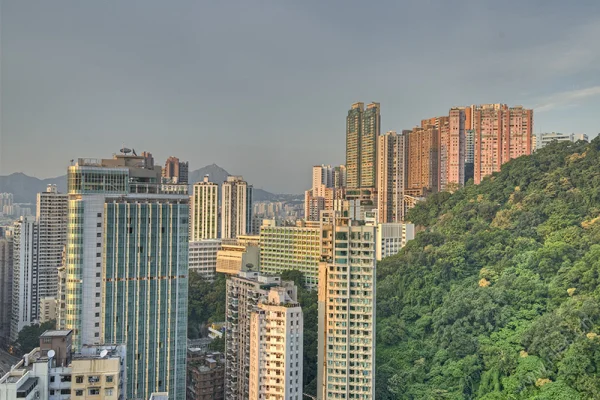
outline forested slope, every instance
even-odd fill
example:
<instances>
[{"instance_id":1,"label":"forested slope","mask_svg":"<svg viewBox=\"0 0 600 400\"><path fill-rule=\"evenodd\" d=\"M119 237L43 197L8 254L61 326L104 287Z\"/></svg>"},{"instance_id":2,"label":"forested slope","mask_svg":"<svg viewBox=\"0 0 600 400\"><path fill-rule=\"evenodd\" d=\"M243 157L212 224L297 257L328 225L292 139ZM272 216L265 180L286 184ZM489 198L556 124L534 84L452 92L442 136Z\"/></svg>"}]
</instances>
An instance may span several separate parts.
<instances>
[{"instance_id":1,"label":"forested slope","mask_svg":"<svg viewBox=\"0 0 600 400\"><path fill-rule=\"evenodd\" d=\"M454 194L439 193L411 211L408 219L427 228L398 255L378 263L377 312L377 399L600 399L600 266L600 140L590 143L554 143L530 156L519 158L504 165L501 171L477 185L470 184Z\"/></svg>"}]
</instances>

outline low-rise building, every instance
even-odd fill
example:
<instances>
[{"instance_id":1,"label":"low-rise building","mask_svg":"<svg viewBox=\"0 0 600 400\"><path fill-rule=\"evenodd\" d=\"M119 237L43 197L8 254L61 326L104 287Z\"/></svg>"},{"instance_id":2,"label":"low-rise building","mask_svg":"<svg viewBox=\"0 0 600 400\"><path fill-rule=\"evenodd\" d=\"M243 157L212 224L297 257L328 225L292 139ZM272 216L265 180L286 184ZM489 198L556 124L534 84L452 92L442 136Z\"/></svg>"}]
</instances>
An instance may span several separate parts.
<instances>
[{"instance_id":1,"label":"low-rise building","mask_svg":"<svg viewBox=\"0 0 600 400\"><path fill-rule=\"evenodd\" d=\"M225 362L224 354L217 352L201 352L188 350L187 373L187 398L195 400L224 400Z\"/></svg>"},{"instance_id":2,"label":"low-rise building","mask_svg":"<svg viewBox=\"0 0 600 400\"><path fill-rule=\"evenodd\" d=\"M232 275L236 275L241 271L247 271L252 270L257 272L260 268L260 259L259 236L243 235L235 239L222 239L221 249L217 252L217 259L216 272Z\"/></svg>"},{"instance_id":3,"label":"low-rise building","mask_svg":"<svg viewBox=\"0 0 600 400\"><path fill-rule=\"evenodd\" d=\"M189 243L189 269L198 273L205 279L211 281L215 279L217 264L217 255L221 247L221 239L206 239Z\"/></svg>"}]
</instances>

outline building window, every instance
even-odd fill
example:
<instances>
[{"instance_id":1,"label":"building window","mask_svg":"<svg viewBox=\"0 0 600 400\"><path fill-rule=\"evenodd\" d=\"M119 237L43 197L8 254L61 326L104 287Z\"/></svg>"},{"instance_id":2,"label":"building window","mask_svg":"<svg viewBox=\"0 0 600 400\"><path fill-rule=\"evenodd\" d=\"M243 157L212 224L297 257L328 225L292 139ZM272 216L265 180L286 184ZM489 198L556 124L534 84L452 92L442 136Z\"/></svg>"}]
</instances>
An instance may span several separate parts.
<instances>
[{"instance_id":1,"label":"building window","mask_svg":"<svg viewBox=\"0 0 600 400\"><path fill-rule=\"evenodd\" d=\"M88 390L88 395L92 396L99 395L100 393L100 389L98 388L93 388Z\"/></svg>"},{"instance_id":2,"label":"building window","mask_svg":"<svg viewBox=\"0 0 600 400\"><path fill-rule=\"evenodd\" d=\"M83 376L76 376L76 383L80 384L83 383Z\"/></svg>"},{"instance_id":3,"label":"building window","mask_svg":"<svg viewBox=\"0 0 600 400\"><path fill-rule=\"evenodd\" d=\"M106 376L106 382L108 383L112 383L114 380L114 376L110 375Z\"/></svg>"},{"instance_id":4,"label":"building window","mask_svg":"<svg viewBox=\"0 0 600 400\"><path fill-rule=\"evenodd\" d=\"M113 394L113 389L111 388L107 389L105 389L105 396L112 396Z\"/></svg>"},{"instance_id":5,"label":"building window","mask_svg":"<svg viewBox=\"0 0 600 400\"><path fill-rule=\"evenodd\" d=\"M83 396L83 390L75 390L75 396Z\"/></svg>"}]
</instances>

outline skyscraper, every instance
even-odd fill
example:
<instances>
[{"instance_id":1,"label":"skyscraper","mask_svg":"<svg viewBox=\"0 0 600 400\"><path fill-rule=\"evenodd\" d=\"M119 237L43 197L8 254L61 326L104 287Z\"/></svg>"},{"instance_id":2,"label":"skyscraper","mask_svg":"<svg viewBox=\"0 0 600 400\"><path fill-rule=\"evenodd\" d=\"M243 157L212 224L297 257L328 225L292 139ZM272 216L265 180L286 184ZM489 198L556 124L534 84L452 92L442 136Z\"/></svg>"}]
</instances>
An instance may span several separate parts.
<instances>
[{"instance_id":1,"label":"skyscraper","mask_svg":"<svg viewBox=\"0 0 600 400\"><path fill-rule=\"evenodd\" d=\"M391 131L378 137L378 166L377 175L378 183L377 187L378 203L378 210L379 222L398 222L403 220L403 200L407 168L406 167L406 139L405 135Z\"/></svg>"},{"instance_id":2,"label":"skyscraper","mask_svg":"<svg viewBox=\"0 0 600 400\"><path fill-rule=\"evenodd\" d=\"M257 307L250 316L250 356L249 399L296 400L303 400L303 314L300 305L297 301L296 286L271 288L264 299L259 302Z\"/></svg>"},{"instance_id":3,"label":"skyscraper","mask_svg":"<svg viewBox=\"0 0 600 400\"><path fill-rule=\"evenodd\" d=\"M407 144L407 183L405 189L405 193L411 196L419 197L431 192L436 193L439 189L439 130L433 125L428 125L425 127L416 127L407 133L406 146Z\"/></svg>"},{"instance_id":4,"label":"skyscraper","mask_svg":"<svg viewBox=\"0 0 600 400\"><path fill-rule=\"evenodd\" d=\"M319 274L318 305L319 320L318 325L318 351L317 398L321 400L349 398L368 400L375 399L375 326L376 292L375 227L355 224L347 218L336 218L333 239L334 258L320 264Z\"/></svg>"},{"instance_id":5,"label":"skyscraper","mask_svg":"<svg viewBox=\"0 0 600 400\"><path fill-rule=\"evenodd\" d=\"M376 185L376 176L377 138L380 133L380 124L381 120L379 103L370 103L364 110L364 103L360 102L353 104L347 115L346 126L346 152L347 186L349 189L368 188L374 189Z\"/></svg>"},{"instance_id":6,"label":"skyscraper","mask_svg":"<svg viewBox=\"0 0 600 400\"><path fill-rule=\"evenodd\" d=\"M56 185L48 185L45 192L38 193L37 198L37 211L36 215L39 233L38 238L39 242L38 247L38 285L39 299L50 297L56 298L58 289L58 274L57 269L61 266L63 251L66 244L68 195L64 194L58 193Z\"/></svg>"},{"instance_id":7,"label":"skyscraper","mask_svg":"<svg viewBox=\"0 0 600 400\"><path fill-rule=\"evenodd\" d=\"M239 235L245 235L251 232L252 216L252 186L247 184L241 176L229 176L222 186L221 219L221 238L235 238Z\"/></svg>"},{"instance_id":8,"label":"skyscraper","mask_svg":"<svg viewBox=\"0 0 600 400\"><path fill-rule=\"evenodd\" d=\"M209 181L208 176L205 176L202 182L198 182L193 185L193 192L191 202L190 237L190 241L198 241L206 239L217 239L219 226L218 211L218 184Z\"/></svg>"},{"instance_id":9,"label":"skyscraper","mask_svg":"<svg viewBox=\"0 0 600 400\"><path fill-rule=\"evenodd\" d=\"M227 280L226 305L226 317L227 325L226 348L225 397L229 400L245 400L250 399L251 347L251 314L257 307L261 300L267 298L271 288L281 287L288 291L295 293L295 287L292 282L282 282L278 276L270 276L262 275L257 272L240 272L239 276L234 276ZM256 362L254 367L259 368Z\"/></svg>"},{"instance_id":10,"label":"skyscraper","mask_svg":"<svg viewBox=\"0 0 600 400\"><path fill-rule=\"evenodd\" d=\"M162 176L171 182L175 183L184 184L188 184L188 176L189 162L182 162L176 157L172 156L167 159L165 163L165 167L162 172ZM146 154L152 155L148 153L143 152L141 156L146 156Z\"/></svg>"},{"instance_id":11,"label":"skyscraper","mask_svg":"<svg viewBox=\"0 0 600 400\"><path fill-rule=\"evenodd\" d=\"M533 110L518 106L509 108L506 104L471 105L472 123L470 129L474 129L474 184L480 183L483 178L499 171L502 165L514 158L531 154L532 150L533 118Z\"/></svg>"},{"instance_id":12,"label":"skyscraper","mask_svg":"<svg viewBox=\"0 0 600 400\"><path fill-rule=\"evenodd\" d=\"M38 240L38 225L34 217L22 217L13 224L13 276L11 326L11 332L10 337L11 341L16 341L20 331L26 326L36 323L38 319L39 306L37 250Z\"/></svg>"},{"instance_id":13,"label":"skyscraper","mask_svg":"<svg viewBox=\"0 0 600 400\"><path fill-rule=\"evenodd\" d=\"M11 315L12 305L13 266L13 247L12 236L7 235L4 237L0 237L0 344L4 345L8 345L10 341Z\"/></svg>"},{"instance_id":14,"label":"skyscraper","mask_svg":"<svg viewBox=\"0 0 600 400\"><path fill-rule=\"evenodd\" d=\"M73 329L73 347L79 350L83 345L105 342L126 344L128 357L126 398L148 398L152 392L165 391L173 398L185 398L185 368L187 325L188 243L188 222L189 214L187 184L161 184L161 168L149 165L149 157L118 154L112 159L80 159L68 169L68 185L69 191L67 249L65 279L65 329Z\"/></svg>"}]
</instances>

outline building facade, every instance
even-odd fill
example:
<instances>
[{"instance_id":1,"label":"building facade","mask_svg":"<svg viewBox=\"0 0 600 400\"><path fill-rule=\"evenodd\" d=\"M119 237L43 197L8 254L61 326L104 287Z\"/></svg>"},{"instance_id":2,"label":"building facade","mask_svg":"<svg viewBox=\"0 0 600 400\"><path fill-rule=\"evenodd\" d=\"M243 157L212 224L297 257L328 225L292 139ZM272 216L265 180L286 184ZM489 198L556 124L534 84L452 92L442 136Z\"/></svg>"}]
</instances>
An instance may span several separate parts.
<instances>
[{"instance_id":1,"label":"building facade","mask_svg":"<svg viewBox=\"0 0 600 400\"><path fill-rule=\"evenodd\" d=\"M241 235L236 239L223 239L220 248L217 253L217 257L216 272L223 273L230 275L236 275L241 271L260 271L260 259L259 236Z\"/></svg>"},{"instance_id":2,"label":"building facade","mask_svg":"<svg viewBox=\"0 0 600 400\"><path fill-rule=\"evenodd\" d=\"M40 299L51 297L56 297L58 292L57 269L61 266L63 251L66 245L67 229L67 219L68 195L59 193L55 185L49 185L46 191L37 194L37 211L36 215L39 233L38 238L38 290Z\"/></svg>"},{"instance_id":3,"label":"building facade","mask_svg":"<svg viewBox=\"0 0 600 400\"><path fill-rule=\"evenodd\" d=\"M191 203L190 234L190 241L196 242L207 239L217 239L219 230L218 197L218 189L219 187L217 183L210 182L208 176L205 176L202 182L195 183L193 186L193 191Z\"/></svg>"},{"instance_id":4,"label":"building facade","mask_svg":"<svg viewBox=\"0 0 600 400\"><path fill-rule=\"evenodd\" d=\"M378 166L377 175L378 183L377 187L378 203L378 214L381 222L395 222L402 221L404 217L403 208L402 206L405 186L407 168L406 167L406 137L402 134L397 134L394 130L378 137Z\"/></svg>"},{"instance_id":5,"label":"building facade","mask_svg":"<svg viewBox=\"0 0 600 400\"><path fill-rule=\"evenodd\" d=\"M12 236L8 235L0 239L0 344L7 345L10 343L11 323L13 279L13 247Z\"/></svg>"},{"instance_id":6,"label":"building facade","mask_svg":"<svg viewBox=\"0 0 600 400\"><path fill-rule=\"evenodd\" d=\"M250 398L250 378L251 314L257 307L260 300L266 298L270 289L279 286L290 289L294 287L293 282L282 282L278 276L272 276L262 275L257 272L241 272L238 276L234 276L227 280L226 306L226 323L227 327L226 344L225 396L229 400L245 400Z\"/></svg>"},{"instance_id":7,"label":"building facade","mask_svg":"<svg viewBox=\"0 0 600 400\"><path fill-rule=\"evenodd\" d=\"M436 193L439 189L439 130L433 125L428 125L425 127L416 127L407 133L407 181L405 193L411 196L419 197L429 193Z\"/></svg>"},{"instance_id":8,"label":"building facade","mask_svg":"<svg viewBox=\"0 0 600 400\"><path fill-rule=\"evenodd\" d=\"M377 138L380 133L380 126L381 120L379 103L369 103L365 110L363 102L358 102L353 104L347 115L346 124L346 184L349 189L368 188L374 189L376 185L376 176Z\"/></svg>"},{"instance_id":9,"label":"building facade","mask_svg":"<svg viewBox=\"0 0 600 400\"><path fill-rule=\"evenodd\" d=\"M303 314L300 305L297 301L296 286L292 287L281 287L271 288L267 294L267 298L260 301L257 307L250 316L250 365L249 388L250 399L295 400L302 400L303 396Z\"/></svg>"},{"instance_id":10,"label":"building facade","mask_svg":"<svg viewBox=\"0 0 600 400\"><path fill-rule=\"evenodd\" d=\"M10 338L12 342L16 341L18 337L18 333L26 326L38 323L39 307L37 248L38 244L38 225L34 217L22 217L13 224L13 260L11 326Z\"/></svg>"},{"instance_id":11,"label":"building facade","mask_svg":"<svg viewBox=\"0 0 600 400\"><path fill-rule=\"evenodd\" d=\"M505 104L471 105L471 128L474 132L474 183L479 184L483 178L499 171L502 165L514 158L531 154L533 141L533 110L526 109L521 106L509 107Z\"/></svg>"},{"instance_id":12,"label":"building facade","mask_svg":"<svg viewBox=\"0 0 600 400\"><path fill-rule=\"evenodd\" d=\"M165 167L162 171L162 176L168 181L178 184L188 184L189 178L188 176L189 172L189 162L182 162L176 157L171 156L167 159L165 163ZM147 153L142 153L142 155L149 154L149 157L152 158L151 154Z\"/></svg>"},{"instance_id":13,"label":"building facade","mask_svg":"<svg viewBox=\"0 0 600 400\"><path fill-rule=\"evenodd\" d=\"M235 238L239 235L246 235L252 231L252 186L245 182L241 176L229 176L222 186L221 217L221 238Z\"/></svg>"},{"instance_id":14,"label":"building facade","mask_svg":"<svg viewBox=\"0 0 600 400\"><path fill-rule=\"evenodd\" d=\"M317 393L317 399L375 399L375 349L376 271L375 227L355 224L347 218L336 218L333 243L334 257L320 265L318 296L319 319Z\"/></svg>"},{"instance_id":15,"label":"building facade","mask_svg":"<svg viewBox=\"0 0 600 400\"><path fill-rule=\"evenodd\" d=\"M224 400L225 364L224 355L221 353L209 353L203 352L199 353L188 350L187 375L187 399L202 400Z\"/></svg>"},{"instance_id":16,"label":"building facade","mask_svg":"<svg viewBox=\"0 0 600 400\"><path fill-rule=\"evenodd\" d=\"M151 392L166 391L174 398L183 398L185 394L185 361L187 321L188 243L189 198L187 194L187 184L162 184L161 169L150 162L152 157L118 154L111 159L80 159L68 169L69 209L64 292L60 293L59 302L64 302L64 322L64 328L73 330L73 344L76 351L84 346L102 343L125 343L130 358L126 391L127 398L148 398Z\"/></svg>"},{"instance_id":17,"label":"building facade","mask_svg":"<svg viewBox=\"0 0 600 400\"><path fill-rule=\"evenodd\" d=\"M575 133L568 134L553 132L550 133L541 133L539 136L539 142L537 145L537 149L541 149L553 141L565 141L576 142L582 140L587 142L590 140L586 134L573 134Z\"/></svg>"},{"instance_id":18,"label":"building facade","mask_svg":"<svg viewBox=\"0 0 600 400\"><path fill-rule=\"evenodd\" d=\"M208 240L190 241L189 246L189 269L198 273L206 280L213 281L216 275L217 261L217 255L221 247L221 239L206 239Z\"/></svg>"}]
</instances>

